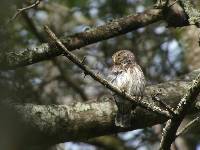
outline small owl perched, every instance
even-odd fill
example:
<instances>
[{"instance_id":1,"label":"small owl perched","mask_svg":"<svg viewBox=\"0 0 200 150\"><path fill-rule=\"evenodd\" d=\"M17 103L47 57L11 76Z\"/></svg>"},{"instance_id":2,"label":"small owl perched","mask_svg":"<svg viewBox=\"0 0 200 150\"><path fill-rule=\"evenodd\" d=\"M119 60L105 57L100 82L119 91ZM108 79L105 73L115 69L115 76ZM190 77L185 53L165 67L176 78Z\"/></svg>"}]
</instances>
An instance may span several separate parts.
<instances>
[{"instance_id":1,"label":"small owl perched","mask_svg":"<svg viewBox=\"0 0 200 150\"><path fill-rule=\"evenodd\" d=\"M127 50L121 50L113 54L112 58L113 64L112 68L111 73L109 76L110 79L112 84L128 94L140 98L144 95L143 94L145 87L145 78L143 73L140 67L136 62L134 54L131 51ZM133 105L130 101L126 100L122 97L116 96L117 95L114 96L118 109L118 111L116 116L115 121L116 126L123 127L131 127L131 116L132 110L137 106L133 106Z\"/></svg>"}]
</instances>

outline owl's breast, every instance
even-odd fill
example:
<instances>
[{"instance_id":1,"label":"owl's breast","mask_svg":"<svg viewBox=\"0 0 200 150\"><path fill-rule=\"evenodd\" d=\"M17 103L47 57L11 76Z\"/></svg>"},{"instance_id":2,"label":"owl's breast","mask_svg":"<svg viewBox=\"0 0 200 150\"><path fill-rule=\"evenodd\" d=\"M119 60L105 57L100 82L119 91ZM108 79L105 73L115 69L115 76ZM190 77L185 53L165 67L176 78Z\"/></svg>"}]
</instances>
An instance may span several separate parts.
<instances>
[{"instance_id":1,"label":"owl's breast","mask_svg":"<svg viewBox=\"0 0 200 150\"><path fill-rule=\"evenodd\" d=\"M122 72L120 73L115 75L113 79L112 84L122 90L128 91L127 90L129 85L130 77L129 79L129 74L126 72Z\"/></svg>"},{"instance_id":2,"label":"owl's breast","mask_svg":"<svg viewBox=\"0 0 200 150\"><path fill-rule=\"evenodd\" d=\"M128 94L133 95L143 95L144 90L146 82L145 79L144 75L140 67L141 66L135 66L131 67L127 68L129 69L121 70L117 70L117 71L113 69L112 72L112 74L110 80L112 84L122 90L127 92Z\"/></svg>"},{"instance_id":3,"label":"owl's breast","mask_svg":"<svg viewBox=\"0 0 200 150\"><path fill-rule=\"evenodd\" d=\"M130 80L129 84L130 90L129 88L129 93L132 95L143 95L143 94L145 87L146 81L143 73L140 67L138 66L139 67L134 67L134 69L130 70L129 71Z\"/></svg>"}]
</instances>

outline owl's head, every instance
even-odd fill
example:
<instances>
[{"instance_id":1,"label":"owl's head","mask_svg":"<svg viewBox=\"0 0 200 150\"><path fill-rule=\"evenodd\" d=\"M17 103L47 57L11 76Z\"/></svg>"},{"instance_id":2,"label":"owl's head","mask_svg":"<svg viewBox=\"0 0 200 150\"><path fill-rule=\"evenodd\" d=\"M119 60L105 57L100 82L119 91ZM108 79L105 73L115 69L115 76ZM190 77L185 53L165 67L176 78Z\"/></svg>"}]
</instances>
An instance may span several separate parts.
<instances>
[{"instance_id":1,"label":"owl's head","mask_svg":"<svg viewBox=\"0 0 200 150\"><path fill-rule=\"evenodd\" d=\"M113 54L112 58L113 64L117 65L130 64L135 63L135 57L133 53L131 51L127 50L119 50L121 51L117 51L117 52Z\"/></svg>"}]
</instances>

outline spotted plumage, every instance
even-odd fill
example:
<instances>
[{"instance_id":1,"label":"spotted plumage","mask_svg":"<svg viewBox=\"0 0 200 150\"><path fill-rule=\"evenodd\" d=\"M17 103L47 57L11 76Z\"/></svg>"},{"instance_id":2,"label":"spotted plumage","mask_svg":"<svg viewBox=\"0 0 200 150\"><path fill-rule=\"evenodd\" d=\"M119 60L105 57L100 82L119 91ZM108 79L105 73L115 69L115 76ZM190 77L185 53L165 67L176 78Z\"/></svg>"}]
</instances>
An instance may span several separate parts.
<instances>
[{"instance_id":1,"label":"spotted plumage","mask_svg":"<svg viewBox=\"0 0 200 150\"><path fill-rule=\"evenodd\" d=\"M132 95L133 96L142 97L143 95L144 90L145 86L145 78L141 68L140 67L136 62L134 54L130 51L126 50L121 50L113 54L112 58L113 64L109 77L112 84L128 94ZM131 125L131 116L132 110L137 106L133 106L132 102L128 101L121 97L114 95L115 100L118 108L118 111L116 116L115 121L116 126L125 127L130 127Z\"/></svg>"}]
</instances>

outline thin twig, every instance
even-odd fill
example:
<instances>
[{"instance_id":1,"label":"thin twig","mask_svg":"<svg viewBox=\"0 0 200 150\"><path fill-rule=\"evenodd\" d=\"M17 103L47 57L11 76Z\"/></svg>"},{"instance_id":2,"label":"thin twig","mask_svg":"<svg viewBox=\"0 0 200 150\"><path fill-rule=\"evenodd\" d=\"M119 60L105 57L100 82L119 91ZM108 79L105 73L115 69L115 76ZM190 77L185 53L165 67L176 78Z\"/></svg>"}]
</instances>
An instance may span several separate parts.
<instances>
[{"instance_id":1,"label":"thin twig","mask_svg":"<svg viewBox=\"0 0 200 150\"><path fill-rule=\"evenodd\" d=\"M186 123L185 127L180 130L176 135L176 137L178 137L182 135L191 127L198 122L200 122L200 117L197 117L191 121L187 124Z\"/></svg>"},{"instance_id":2,"label":"thin twig","mask_svg":"<svg viewBox=\"0 0 200 150\"><path fill-rule=\"evenodd\" d=\"M29 6L18 9L17 10L17 11L14 15L9 21L10 22L16 19L17 17L18 16L25 11L38 6L42 0L36 0L33 4L29 5Z\"/></svg>"},{"instance_id":3,"label":"thin twig","mask_svg":"<svg viewBox=\"0 0 200 150\"><path fill-rule=\"evenodd\" d=\"M51 60L54 65L56 66L59 71L61 75L59 77L68 85L79 94L83 101L87 101L88 99L88 98L86 94L82 88L78 85L72 81L71 80L66 74L65 71L60 64L56 59L52 59L54 60ZM41 43L44 42L48 41L47 40L39 31L33 21L28 15L26 12L24 12L22 13L25 20L29 28L32 32L37 38Z\"/></svg>"},{"instance_id":4,"label":"thin twig","mask_svg":"<svg viewBox=\"0 0 200 150\"><path fill-rule=\"evenodd\" d=\"M168 7L170 7L174 5L174 4L178 2L178 0L176 0L170 4L169 5Z\"/></svg>"},{"instance_id":5,"label":"thin twig","mask_svg":"<svg viewBox=\"0 0 200 150\"><path fill-rule=\"evenodd\" d=\"M86 74L91 76L92 78L100 83L120 96L121 96L127 99L128 100L132 101L135 105L139 106L148 110L150 110L158 114L161 114L166 117L169 118L171 117L168 111L163 110L159 107L148 103L143 101L137 101L136 98L134 98L122 91L116 87L112 85L106 80L102 78L102 77L97 74L94 73L87 65L83 64L81 60L78 58L65 47L62 43L50 29L46 26L45 25L45 30L48 34L52 40L56 42L57 46L62 49L63 52L64 50L64 55L70 60L74 63L86 73Z\"/></svg>"},{"instance_id":6,"label":"thin twig","mask_svg":"<svg viewBox=\"0 0 200 150\"><path fill-rule=\"evenodd\" d=\"M175 1L171 3L169 1L171 0L167 0L164 2L161 1L163 0L157 0L156 4L154 6L155 8L160 9L164 9L172 7L174 4L178 2L178 0L175 0Z\"/></svg>"},{"instance_id":7,"label":"thin twig","mask_svg":"<svg viewBox=\"0 0 200 150\"><path fill-rule=\"evenodd\" d=\"M154 101L159 103L163 108L164 106L164 110L165 109L172 115L174 115L174 111L172 107L168 105L157 97L157 95L153 95L152 97L152 101L153 99ZM158 94L160 94L159 92Z\"/></svg>"},{"instance_id":8,"label":"thin twig","mask_svg":"<svg viewBox=\"0 0 200 150\"><path fill-rule=\"evenodd\" d=\"M156 4L153 6L158 9L162 9L168 7L169 1L170 0L166 0L164 3L163 0L157 0Z\"/></svg>"},{"instance_id":9,"label":"thin twig","mask_svg":"<svg viewBox=\"0 0 200 150\"><path fill-rule=\"evenodd\" d=\"M168 120L164 129L163 128L163 133L160 146L160 150L169 150L172 143L175 139L176 138L176 134L177 130L185 116L188 112L189 109L191 109L192 105L196 99L200 91L200 73L193 81L193 83L188 90L179 103L175 111L175 115L170 119Z\"/></svg>"}]
</instances>

